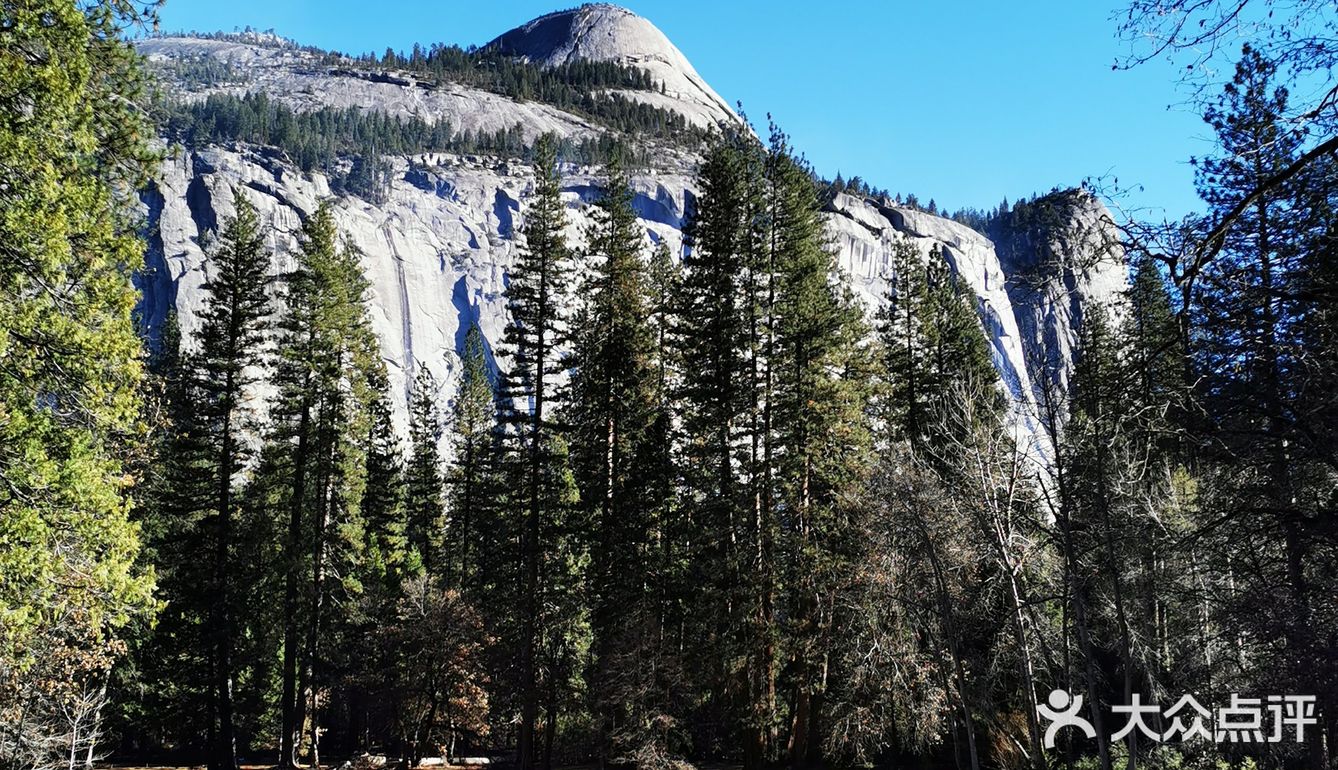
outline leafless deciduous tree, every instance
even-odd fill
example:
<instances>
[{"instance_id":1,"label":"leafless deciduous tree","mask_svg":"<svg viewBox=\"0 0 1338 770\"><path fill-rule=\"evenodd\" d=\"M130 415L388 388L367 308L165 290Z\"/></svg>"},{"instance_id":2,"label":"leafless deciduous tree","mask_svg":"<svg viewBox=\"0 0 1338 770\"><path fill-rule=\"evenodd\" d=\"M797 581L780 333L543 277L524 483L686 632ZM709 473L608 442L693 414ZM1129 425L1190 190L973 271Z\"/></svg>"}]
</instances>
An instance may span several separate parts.
<instances>
[{"instance_id":1,"label":"leafless deciduous tree","mask_svg":"<svg viewBox=\"0 0 1338 770\"><path fill-rule=\"evenodd\" d=\"M77 608L65 608L44 631L31 640L31 666L16 668L9 658L0 657L0 767L28 770L82 770L93 767L102 735L103 709L107 702L107 675L114 661L124 653L124 644L90 624L86 613Z\"/></svg>"},{"instance_id":2,"label":"leafless deciduous tree","mask_svg":"<svg viewBox=\"0 0 1338 770\"><path fill-rule=\"evenodd\" d=\"M1115 68L1130 68L1163 58L1179 66L1192 108L1205 110L1232 79L1235 63L1245 45L1260 53L1277 69L1280 80L1291 87L1290 108L1277 120L1284 133L1305 138L1304 149L1291 163L1260 178L1251 189L1242 192L1234 205L1190 222L1132 225L1128 234L1131 246L1164 262L1187 301L1202 271L1221 253L1234 226L1260 201L1338 151L1338 80L1333 69L1338 62L1338 11L1329 0L1133 0L1118 18L1120 36L1131 46L1128 55L1116 62Z\"/></svg>"}]
</instances>

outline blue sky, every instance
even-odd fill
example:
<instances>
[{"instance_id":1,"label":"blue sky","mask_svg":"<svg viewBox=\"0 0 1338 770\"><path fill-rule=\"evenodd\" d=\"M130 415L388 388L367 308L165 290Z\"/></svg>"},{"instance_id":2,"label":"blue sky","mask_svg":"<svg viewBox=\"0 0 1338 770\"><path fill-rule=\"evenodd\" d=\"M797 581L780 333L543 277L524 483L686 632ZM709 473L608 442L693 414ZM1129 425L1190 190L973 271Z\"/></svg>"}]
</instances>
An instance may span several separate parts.
<instances>
[{"instance_id":1,"label":"blue sky","mask_svg":"<svg viewBox=\"0 0 1338 770\"><path fill-rule=\"evenodd\" d=\"M910 2L906 0L626 0L623 4L652 21L680 48L708 82L731 103L739 99L756 124L770 111L822 174L860 175L872 184L951 207L987 207L1056 186L1075 185L1086 177L1117 177L1122 187L1136 187L1121 204L1149 215L1177 217L1197 208L1188 159L1211 148L1205 124L1184 105L1171 64L1155 61L1132 71L1112 71L1111 65L1126 49L1116 37L1113 18L1121 0L959 0L955 2ZM574 0L280 0L168 0L162 11L163 30L229 31L238 27L272 28L303 43L355 53L409 48L413 42L479 44L539 14L576 4Z\"/></svg>"}]
</instances>

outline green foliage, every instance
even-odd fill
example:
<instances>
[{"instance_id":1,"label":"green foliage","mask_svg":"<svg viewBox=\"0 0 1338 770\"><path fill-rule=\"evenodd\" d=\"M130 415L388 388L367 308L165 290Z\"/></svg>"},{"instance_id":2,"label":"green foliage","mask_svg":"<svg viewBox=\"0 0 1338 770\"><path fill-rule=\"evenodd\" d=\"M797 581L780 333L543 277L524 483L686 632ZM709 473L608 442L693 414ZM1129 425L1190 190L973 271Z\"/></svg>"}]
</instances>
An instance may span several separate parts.
<instances>
[{"instance_id":1,"label":"green foliage","mask_svg":"<svg viewBox=\"0 0 1338 770\"><path fill-rule=\"evenodd\" d=\"M397 432L393 420L391 403L384 385L374 389L380 394L370 405L370 423L366 454L366 492L362 501L362 511L368 534L367 549L364 558L364 569L374 584L378 584L382 592L394 592L408 575L411 566L405 509L404 469Z\"/></svg>"},{"instance_id":2,"label":"green foliage","mask_svg":"<svg viewBox=\"0 0 1338 770\"><path fill-rule=\"evenodd\" d=\"M144 86L137 57L121 38L122 30L153 15L119 2L26 2L4 6L0 15L0 165L5 169L0 191L0 411L0 725L0 767L38 768L91 751L83 726L95 723L107 672L125 650L120 635L129 622L143 623L155 608L153 570L139 560L140 534L133 521L132 480L127 474L144 434L141 391L144 363L131 315L137 297L130 276L140 263L143 247L122 192L143 182L154 161L147 148L148 128L134 105Z\"/></svg>"},{"instance_id":3,"label":"green foliage","mask_svg":"<svg viewBox=\"0 0 1338 770\"><path fill-rule=\"evenodd\" d=\"M191 93L207 90L221 86L242 84L246 82L246 73L231 62L206 55L186 57L176 57L157 62L152 65L154 73L159 79L168 81Z\"/></svg>"},{"instance_id":4,"label":"green foliage","mask_svg":"<svg viewBox=\"0 0 1338 770\"><path fill-rule=\"evenodd\" d=\"M323 675L321 643L324 632L364 589L357 579L367 531L361 505L366 491L367 441L375 414L373 408L385 380L377 342L370 328L364 299L368 285L360 266L358 252L349 244L340 245L330 205L322 204L304 223L296 269L286 277L286 313L281 324L276 382L279 391L273 410L274 427L270 439L276 447L274 513L287 519L283 550L284 574L283 693L281 697L283 756L295 757L296 743L306 726L315 737L319 726L315 688Z\"/></svg>"},{"instance_id":5,"label":"green foliage","mask_svg":"<svg viewBox=\"0 0 1338 770\"><path fill-rule=\"evenodd\" d=\"M561 198L556 148L550 137L543 137L535 148L535 190L523 231L525 245L511 273L507 294L509 317L503 344L510 365L501 381L502 418L512 427L509 465L517 519L510 528L517 533L517 572L511 580L519 590L520 616L507 641L517 658L514 684L520 700L518 754L521 767L527 770L539 759L535 737L541 697L552 730L560 700L570 696L570 678L576 675L572 657L580 648L581 609L573 600L573 578L581 572L583 558L571 536L570 507L574 496L566 445L554 412L561 395L555 392L558 376L565 371L559 352L570 336L566 307L571 288L572 256L564 234L565 207Z\"/></svg>"},{"instance_id":6,"label":"green foliage","mask_svg":"<svg viewBox=\"0 0 1338 770\"><path fill-rule=\"evenodd\" d=\"M533 148L519 125L489 133L456 130L444 120L430 122L416 115L403 119L377 111L329 107L299 112L261 92L253 91L241 96L216 92L201 99L170 99L157 106L157 120L168 137L194 147L221 142L242 142L279 148L304 171L320 171L331 178L333 190L380 202L389 186L389 166L384 156L443 152L499 155L530 160ZM388 78L378 67L392 67L417 74L414 82L390 79L413 88L432 88L448 82L470 85L521 100L535 99L605 126L609 133L559 143L560 156L574 162L603 164L617 155L630 155L641 164L651 160L646 150L628 151L626 139L653 140L690 148L704 141L708 133L688 123L682 114L624 96L616 90L650 90L653 86L644 70L608 62L579 61L548 69L494 53L466 52L456 47L435 46L427 54L406 60L390 52L380 63L367 59L349 60L321 52L333 74L345 77ZM188 92L229 84L241 76L230 66L211 58L177 58L160 65L160 75Z\"/></svg>"},{"instance_id":7,"label":"green foliage","mask_svg":"<svg viewBox=\"0 0 1338 770\"><path fill-rule=\"evenodd\" d=\"M448 575L471 596L477 597L490 585L498 570L490 562L500 550L498 546L503 539L493 525L497 523L499 456L497 426L498 407L494 383L490 374L484 337L477 324L472 324L466 334L462 356L463 368L450 420L450 439L452 462L446 476L449 518L447 536Z\"/></svg>"},{"instance_id":8,"label":"green foliage","mask_svg":"<svg viewBox=\"0 0 1338 770\"><path fill-rule=\"evenodd\" d=\"M208 602L203 586L211 585L210 562L200 557L209 551L208 531L204 522L208 492L212 487L194 400L196 393L193 371L181 352L181 334L173 313L161 329L162 344L150 360L148 381L153 400L149 413L159 415L151 421L150 449L143 463L137 518L141 526L145 561L154 565L158 594L168 599L150 624L135 629L128 665L121 669L124 678L112 692L119 711L113 718L114 728L155 743L175 745L185 754L202 757L208 748L196 725L207 721L213 692L208 677L211 648L207 637Z\"/></svg>"},{"instance_id":9,"label":"green foliage","mask_svg":"<svg viewBox=\"0 0 1338 770\"><path fill-rule=\"evenodd\" d=\"M207 297L194 338L199 353L188 360L191 382L190 398L196 411L192 423L203 479L192 469L173 484L185 485L195 480L204 484L196 493L206 515L204 537L212 549L213 565L207 585L210 592L208 632L215 645L208 663L214 677L213 717L217 722L210 732L216 739L210 758L225 767L236 763L232 700L236 673L233 646L237 634L233 618L239 610L234 574L234 544L238 504L234 479L248 464L247 438L258 429L254 403L257 370L267 364L270 303L267 287L271 256L266 247L255 208L241 196L236 197L236 214L225 223L211 261L213 272L202 288Z\"/></svg>"},{"instance_id":10,"label":"green foliage","mask_svg":"<svg viewBox=\"0 0 1338 770\"><path fill-rule=\"evenodd\" d=\"M700 759L755 767L828 763L899 766L1224 768L1324 764L1323 745L1239 745L1221 753L1129 741L1084 743L1067 731L1058 750L1044 750L1034 705L1055 686L1083 694L1094 718L1137 693L1162 703L1185 691L1213 700L1223 688L1314 691L1328 727L1338 695L1326 623L1337 615L1331 535L1335 457L1334 166L1321 163L1255 201L1196 280L1172 289L1152 257L1135 258L1128 293L1107 307L1077 300L1071 376L1040 382L1049 455L1035 458L1000 388L975 298L941 254L895 244L888 296L872 331L841 280L820 212L827 192L774 125L765 146L748 132L717 137L702 158L681 263L637 222L624 169L614 166L581 245L569 245L556 142L540 141L518 257L506 285L509 322L494 359L478 327L465 330L457 397L443 427L433 384L424 372L411 399L406 464L364 303L366 280L326 206L306 218L296 272L286 277L272 407L258 458L236 448L237 473L223 473L220 422L241 409L262 337L232 319L264 317L263 264L261 231L243 206L216 256L198 355L184 360L168 345L154 362L171 427L150 437L165 462L147 469L145 531L171 604L115 692L139 691L122 718L139 722L145 742L194 751L185 728L217 707L218 629L234 626L238 736L247 750L280 744L282 764L319 759L323 734L349 752L383 747L411 761L445 743L459 754L516 748L521 768L594 762L667 770ZM1211 121L1224 150L1199 165L1206 200L1228 211L1304 146L1276 121L1285 104L1269 63L1249 53ZM229 134L313 149L312 168L349 165L349 184L383 187L382 139L406 153L437 128L350 113L287 113L251 96L210 108ZM1082 193L1067 191L959 215L992 234L1027 289L1054 285L1053 240L1069 238ZM531 81L528 65L474 72L491 54L424 50L351 64L365 77L400 77L377 68L464 80L561 102L586 86L643 88L616 68L565 71ZM229 581L219 581L214 558L227 531L235 554ZM232 529L215 526L234 486L240 496ZM27 411L55 421L60 399ZM858 177L834 187L874 196Z\"/></svg>"},{"instance_id":11,"label":"green foliage","mask_svg":"<svg viewBox=\"0 0 1338 770\"><path fill-rule=\"evenodd\" d=\"M438 446L441 435L441 421L437 406L438 387L427 367L422 367L415 381L410 400L409 454L404 473L404 502L407 525L406 536L415 558L427 572L437 572L443 560L445 522L442 472Z\"/></svg>"},{"instance_id":12,"label":"green foliage","mask_svg":"<svg viewBox=\"0 0 1338 770\"><path fill-rule=\"evenodd\" d=\"M1326 157L1277 186L1263 184L1294 165L1309 144L1306 129L1287 120L1289 92L1274 61L1247 44L1231 80L1204 118L1217 137L1218 151L1196 162L1199 193L1216 218L1253 196L1223 237L1221 253L1203 267L1192 286L1185 339L1190 362L1184 381L1193 385L1194 409L1188 422L1196 447L1192 469L1204 479L1199 503L1214 517L1198 524L1204 540L1200 546L1215 578L1209 589L1220 603L1210 619L1214 626L1237 636L1251 653L1228 672L1213 672L1243 687L1289 688L1317 693L1320 712L1331 715L1338 709L1338 673L1329 663L1335 647L1315 626L1335 613L1332 543L1325 524L1334 511L1334 449L1329 439L1335 412L1329 388L1332 359L1326 347L1310 347L1325 337L1333 294L1333 163ZM1307 747L1311 765L1324 761L1314 746ZM1249 563L1248 576L1239 572L1241 563Z\"/></svg>"},{"instance_id":13,"label":"green foliage","mask_svg":"<svg viewBox=\"0 0 1338 770\"><path fill-rule=\"evenodd\" d=\"M614 62L579 59L554 66L542 66L491 48L471 49L435 44L426 49L415 43L413 54L408 56L388 50L378 60L369 53L350 61L327 57L332 64L352 64L356 71L372 74L381 68L411 74L425 87L438 87L445 83L456 83L493 92L521 101L537 101L593 120L608 128L633 136L666 140L675 144L692 145L705 138L706 132L688 123L685 117L675 111L656 107L623 95L617 91L660 91L660 86L641 68Z\"/></svg>"},{"instance_id":14,"label":"green foliage","mask_svg":"<svg viewBox=\"0 0 1338 770\"><path fill-rule=\"evenodd\" d=\"M833 604L854 571L858 542L850 522L854 501L862 491L870 466L870 428L866 416L874 366L862 310L839 280L836 257L826 240L813 173L793 155L786 136L773 125L765 165L765 211L763 239L769 273L767 295L763 303L764 428L764 480L763 503L774 507L775 547L775 588L762 587L779 595L777 616L787 620L778 629L782 689L786 691L790 732L786 746L792 763L804 763L822 756L815 737L824 716L821 705L827 694Z\"/></svg>"},{"instance_id":15,"label":"green foliage","mask_svg":"<svg viewBox=\"0 0 1338 770\"><path fill-rule=\"evenodd\" d=\"M886 302L877 315L883 377L878 410L888 442L908 439L916 449L932 455L943 450L952 437L943 433L962 427L961 392L977 393L989 405L979 416L992 421L1002 416L1005 404L1003 395L989 387L998 379L970 292L935 251L926 262L912 243L903 240L894 247L893 272ZM944 457L943 462L951 465L953 459Z\"/></svg>"},{"instance_id":16,"label":"green foliage","mask_svg":"<svg viewBox=\"0 0 1338 770\"><path fill-rule=\"evenodd\" d=\"M759 627L744 619L757 611L745 592L750 584L749 568L759 532L750 527L748 473L751 469L750 412L755 408L748 348L749 314L753 307L747 269L756 257L756 221L760 206L756 173L757 149L751 137L731 136L711 146L698 170L698 194L684 231L683 275L674 300L672 351L681 369L673 394L674 410L682 432L678 458L684 519L681 551L682 607L689 626L681 632L684 648L704 662L694 679L700 718L720 726L699 738L702 750L736 752L743 728L752 734L751 751L760 754L758 717L748 714L755 704L746 699L759 685L747 679L748 630L756 643Z\"/></svg>"},{"instance_id":17,"label":"green foliage","mask_svg":"<svg viewBox=\"0 0 1338 770\"><path fill-rule=\"evenodd\" d=\"M834 602L852 576L856 554L851 504L858 496L871 461L867 406L873 370L867 330L858 307L841 285L819 214L821 202L811 171L792 154L785 136L775 128L766 149L747 136L732 137L713 146L699 170L699 197L689 223L681 282L670 275L675 294L673 407L683 431L677 459L682 480L681 515L686 520L684 568L670 567L684 587L688 621L683 644L708 664L693 671L688 691L698 693L695 717L722 725L719 731L700 734L696 750L741 757L747 766L758 766L787 754L791 762L805 763L821 755L819 732L828 715L821 705L832 691L820 673L829 663Z\"/></svg>"},{"instance_id":18,"label":"green foliage","mask_svg":"<svg viewBox=\"0 0 1338 770\"><path fill-rule=\"evenodd\" d=\"M561 198L556 149L551 138L545 136L536 148L535 171L535 190L522 234L525 245L510 275L507 298L510 321L506 329L503 343L511 364L504 377L502 397L510 408L509 417L521 423L528 423L530 443L542 432L552 429L555 425L543 413L544 399L553 395L546 390L553 376L564 371L557 352L568 340L569 328L566 310L571 290L572 254L563 232L565 225L565 206Z\"/></svg>"},{"instance_id":19,"label":"green foliage","mask_svg":"<svg viewBox=\"0 0 1338 770\"><path fill-rule=\"evenodd\" d=\"M615 165L594 211L594 220L585 240L594 269L581 291L584 302L575 323L574 351L567 364L574 370L565 421L570 425L572 465L579 492L591 556L587 598L591 614L593 666L589 678L601 733L617 736L615 750L620 757L644 745L651 718L667 696L654 682L644 683L641 672L621 667L646 665L655 652L651 642L656 634L657 609L652 592L658 555L654 543L662 501L656 497L656 487L649 485L657 460L652 431L657 418L655 340L649 317L646 266L642 254L645 237L632 208L632 194L622 168ZM625 654L638 646L642 654Z\"/></svg>"},{"instance_id":20,"label":"green foliage","mask_svg":"<svg viewBox=\"0 0 1338 770\"><path fill-rule=\"evenodd\" d=\"M488 90L520 100L532 100L567 108L579 103L580 99L592 91L610 89L649 91L658 89L647 71L637 67L612 62L581 59L550 67L539 65L489 47L464 49L456 45L433 44L426 49L416 42L409 57L389 49L378 59L367 53L353 61L364 68L374 64L379 67L426 75L439 80L458 83Z\"/></svg>"}]
</instances>

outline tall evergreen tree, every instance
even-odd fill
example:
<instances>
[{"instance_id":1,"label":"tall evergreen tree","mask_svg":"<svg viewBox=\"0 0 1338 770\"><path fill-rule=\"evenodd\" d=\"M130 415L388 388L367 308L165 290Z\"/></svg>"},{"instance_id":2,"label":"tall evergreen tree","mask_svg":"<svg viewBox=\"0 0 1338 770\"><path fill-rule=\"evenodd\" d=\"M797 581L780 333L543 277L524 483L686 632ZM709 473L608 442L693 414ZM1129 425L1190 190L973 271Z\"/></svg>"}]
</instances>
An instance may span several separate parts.
<instances>
[{"instance_id":1,"label":"tall evergreen tree","mask_svg":"<svg viewBox=\"0 0 1338 770\"><path fill-rule=\"evenodd\" d=\"M925 262L913 244L903 241L894 246L892 279L886 300L878 315L883 378L880 417L887 435L884 440L909 439L913 447L932 456L954 442L940 432L963 424L960 397L963 388L985 399L990 408L970 412L980 418L992 419L1003 414L1005 398L990 387L998 378L970 291L935 248ZM942 458L950 466L952 459Z\"/></svg>"},{"instance_id":2,"label":"tall evergreen tree","mask_svg":"<svg viewBox=\"0 0 1338 770\"><path fill-rule=\"evenodd\" d=\"M876 414L882 430L882 445L889 447L898 441L920 436L928 419L919 378L925 367L925 338L923 314L920 310L925 292L923 264L917 247L908 240L898 240L893 244L891 256L892 273L888 278L888 290L875 316L879 343L881 381L876 406Z\"/></svg>"},{"instance_id":3,"label":"tall evergreen tree","mask_svg":"<svg viewBox=\"0 0 1338 770\"><path fill-rule=\"evenodd\" d=\"M138 297L130 276L142 263L143 245L125 192L145 184L156 165L147 144L152 134L139 103L146 83L138 59L121 34L136 25L155 21L154 9L107 0L79 3L34 0L0 9L0 143L0 213L0 416L0 586L0 762L1 766L26 768L93 760L106 672L124 652L123 634L128 622L146 620L154 608L152 574L138 559L140 547L127 475L141 432L142 350L131 315Z\"/></svg>"},{"instance_id":4,"label":"tall evergreen tree","mask_svg":"<svg viewBox=\"0 0 1338 770\"><path fill-rule=\"evenodd\" d=\"M1307 178L1304 201L1315 217L1316 227L1307 233L1299 263L1299 275L1298 340L1308 355L1302 365L1300 375L1304 384L1299 390L1295 421L1310 453L1320 462L1338 467L1335 456L1338 446L1338 325L1338 224L1338 197L1332 192L1338 181L1338 163L1321 163Z\"/></svg>"},{"instance_id":5,"label":"tall evergreen tree","mask_svg":"<svg viewBox=\"0 0 1338 770\"><path fill-rule=\"evenodd\" d=\"M196 396L190 362L184 352L176 314L172 312L159 332L161 340L148 364L158 417L151 423L153 448L145 463L139 494L139 519L147 560L154 565L158 592L170 600L159 612L151 632L145 634L131 656L129 669L135 672L122 693L126 733L140 735L145 742L173 742L192 759L207 761L213 730L201 731L198 726L211 724L214 684L209 675L213 647L207 634L210 609L211 562L199 557L209 552L206 502L214 486L197 419Z\"/></svg>"},{"instance_id":6,"label":"tall evergreen tree","mask_svg":"<svg viewBox=\"0 0 1338 770\"><path fill-rule=\"evenodd\" d=\"M477 592L486 581L483 564L493 544L488 533L491 520L496 515L497 435L497 404L495 387L490 375L483 334L476 323L466 333L462 355L463 366L450 421L452 460L446 479L450 519L447 541L451 580L464 591L467 597L477 597Z\"/></svg>"},{"instance_id":7,"label":"tall evergreen tree","mask_svg":"<svg viewBox=\"0 0 1338 770\"><path fill-rule=\"evenodd\" d=\"M649 321L653 342L655 416L647 442L651 456L647 462L647 484L657 505L655 538L659 548L655 591L660 599L664 626L682 628L683 597L681 590L686 527L678 497L680 475L675 462L679 435L674 423L675 405L674 396L679 388L681 368L674 343L675 306L682 280L681 266L673 259L667 243L661 239L652 250L646 273Z\"/></svg>"},{"instance_id":8,"label":"tall evergreen tree","mask_svg":"<svg viewBox=\"0 0 1338 770\"><path fill-rule=\"evenodd\" d=\"M684 538L691 549L682 556L690 566L684 578L694 591L688 611L697 655L713 663L698 675L706 696L701 708L724 729L709 739L721 745L737 745L741 737L751 765L764 761L766 726L755 716L739 720L739 713L754 710L756 685L747 678L756 668L739 664L749 649L747 632L758 605L748 599L752 573L749 568L756 541L755 512L749 499L752 465L748 453L754 399L749 316L754 310L754 286L744 281L749 267L755 265L759 189L749 164L755 164L756 150L752 137L731 136L711 145L698 171L698 194L684 230L683 274L675 304L674 351L680 362L682 377L675 395L683 437L681 465L690 527Z\"/></svg>"},{"instance_id":9,"label":"tall evergreen tree","mask_svg":"<svg viewBox=\"0 0 1338 770\"><path fill-rule=\"evenodd\" d=\"M409 541L404 506L404 466L399 438L393 420L390 397L383 392L370 406L370 423L366 454L366 490L361 505L363 517L368 530L367 566L369 573L376 576L390 589L396 588L407 577Z\"/></svg>"},{"instance_id":10,"label":"tall evergreen tree","mask_svg":"<svg viewBox=\"0 0 1338 770\"><path fill-rule=\"evenodd\" d=\"M279 344L280 361L276 377L279 393L272 440L285 448L280 472L284 492L280 500L286 514L287 532L284 543L284 628L281 765L295 765L302 731L310 727L312 750L317 750L319 731L314 700L322 634L327 622L328 601L336 588L329 575L354 573L344 561L355 558L360 544L351 540L363 534L360 505L365 488L365 453L376 383L381 382L379 351L365 312L366 284L355 249L340 245L330 205L322 204L304 223L296 270L288 276L287 309Z\"/></svg>"},{"instance_id":11,"label":"tall evergreen tree","mask_svg":"<svg viewBox=\"0 0 1338 770\"><path fill-rule=\"evenodd\" d=\"M410 400L409 455L404 474L404 500L408 541L422 569L436 575L443 562L444 536L445 532L444 485L438 447L441 434L441 421L437 405L438 388L435 379L426 367L422 367L416 377Z\"/></svg>"},{"instance_id":12,"label":"tall evergreen tree","mask_svg":"<svg viewBox=\"0 0 1338 770\"><path fill-rule=\"evenodd\" d=\"M565 207L562 201L556 150L552 137L542 137L535 148L535 188L522 232L525 244L511 273L507 291L509 322L503 339L510 365L503 382L502 400L522 446L518 482L525 497L523 522L519 528L519 545L521 621L517 641L521 711L519 725L518 760L522 770L530 770L536 761L535 728L541 695L538 659L541 630L541 567L546 553L545 528L560 515L551 482L558 463L554 441L558 429L552 410L556 377L563 369L559 352L568 332L564 307L570 290L571 256L565 237Z\"/></svg>"},{"instance_id":13,"label":"tall evergreen tree","mask_svg":"<svg viewBox=\"0 0 1338 770\"><path fill-rule=\"evenodd\" d=\"M990 642L973 638L972 628L980 612L975 586L985 573L979 564L955 566L964 554L979 553L991 540L969 526L968 505L977 505L987 515L999 509L984 504L999 493L989 478L970 478L969 471L997 467L1000 458L991 456L1002 426L1004 404L971 294L935 248L926 261L915 245L905 240L894 246L891 282L885 306L878 313L879 366L876 405L886 456L877 483L899 485L891 476L912 472L924 479L923 496L894 508L897 518L887 539L905 550L900 555L930 578L930 609L910 625L931 645L939 645L948 652L944 666L935 671L940 689L955 701L952 735L957 761L978 768L981 752L977 737L976 711L979 697L969 675L973 650ZM973 481L977 498L959 507L952 491L965 488ZM953 505L946 521L934 506ZM1004 498L1014 493L1004 484Z\"/></svg>"},{"instance_id":14,"label":"tall evergreen tree","mask_svg":"<svg viewBox=\"0 0 1338 770\"><path fill-rule=\"evenodd\" d=\"M233 707L234 668L233 647L235 637L232 542L237 511L236 477L247 466L247 437L258 429L252 392L268 354L267 332L270 303L267 287L270 258L255 208L240 195L236 199L236 213L222 228L220 245L212 256L213 273L204 284L206 301L195 337L200 352L193 362L200 436L204 443L212 488L206 497L211 516L212 561L210 634L213 650L210 666L214 677L214 743L210 761L212 769L229 770L237 765Z\"/></svg>"},{"instance_id":15,"label":"tall evergreen tree","mask_svg":"<svg viewBox=\"0 0 1338 770\"><path fill-rule=\"evenodd\" d=\"M1323 163L1280 184L1264 184L1297 162L1307 141L1303 129L1286 121L1289 91L1276 83L1276 66L1257 50L1246 45L1232 81L1205 117L1217 136L1220 152L1198 162L1197 184L1214 217L1223 218L1243 200L1251 200L1222 237L1221 252L1205 269L1190 297L1197 327L1191 329L1190 342L1199 396L1208 420L1202 431L1210 467L1224 475L1210 490L1206 503L1223 512L1229 526L1216 529L1215 568L1228 577L1223 621L1240 639L1266 645L1269 638L1283 641L1241 668L1246 683L1265 676L1271 687L1287 681L1319 692L1321 720L1338 727L1338 671L1314 669L1318 641L1312 626L1317 612L1325 612L1330 559L1317 544L1322 537L1313 526L1332 485L1330 453L1306 438L1313 426L1298 420L1298 398L1310 387L1304 327L1308 311L1306 250L1329 230ZM1322 741L1309 745L1312 765L1328 762Z\"/></svg>"},{"instance_id":16,"label":"tall evergreen tree","mask_svg":"<svg viewBox=\"0 0 1338 770\"><path fill-rule=\"evenodd\" d=\"M632 208L632 194L622 168L614 164L606 187L595 207L594 221L587 235L588 251L595 265L583 291L586 301L577 323L571 363L574 371L567 420L571 426L572 462L591 541L590 595L593 641L593 676L602 751L614 741L615 752L630 742L640 743L651 726L648 688L623 688L614 683L635 681L639 672L618 669L645 656L624 654L640 646L648 655L657 615L651 601L651 540L655 525L656 491L646 484L651 451L648 441L655 416L656 366L642 251L645 237Z\"/></svg>"},{"instance_id":17,"label":"tall evergreen tree","mask_svg":"<svg viewBox=\"0 0 1338 770\"><path fill-rule=\"evenodd\" d=\"M765 238L776 285L770 324L774 340L767 365L772 377L767 424L771 472L777 477L776 506L788 515L777 518L780 541L776 571L785 596L783 616L790 618L784 641L788 651L790 734L786 742L790 761L798 767L818 758L820 726L826 685L822 674L831 645L837 592L848 579L855 555L848 507L866 477L870 457L866 407L872 380L872 361L866 342L869 335L861 309L840 285L836 258L826 239L813 172L793 156L787 137L773 125L767 161L767 212Z\"/></svg>"},{"instance_id":18,"label":"tall evergreen tree","mask_svg":"<svg viewBox=\"0 0 1338 770\"><path fill-rule=\"evenodd\" d=\"M410 552L404 506L404 471L400 437L396 428L386 382L375 383L379 395L370 405L364 465L365 487L360 506L366 533L357 577L363 591L355 604L349 607L344 629L346 636L341 646L343 674L341 683L347 690L347 718L344 751L351 753L367 751L386 721L393 722L397 703L394 692L388 692L385 671L392 670L400 659L399 651L383 645L382 629L395 620L395 607L403 599L405 581L410 579L415 564Z\"/></svg>"}]
</instances>

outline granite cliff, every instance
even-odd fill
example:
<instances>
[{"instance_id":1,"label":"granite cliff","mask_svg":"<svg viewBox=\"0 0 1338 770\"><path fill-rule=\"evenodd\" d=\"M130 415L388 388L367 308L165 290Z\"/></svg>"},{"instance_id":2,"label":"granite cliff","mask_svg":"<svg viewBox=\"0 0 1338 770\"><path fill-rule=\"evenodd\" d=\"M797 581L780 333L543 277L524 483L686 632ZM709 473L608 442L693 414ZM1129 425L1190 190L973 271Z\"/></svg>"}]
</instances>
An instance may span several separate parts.
<instances>
[{"instance_id":1,"label":"granite cliff","mask_svg":"<svg viewBox=\"0 0 1338 770\"><path fill-rule=\"evenodd\" d=\"M414 368L424 365L435 373L445 405L455 392L465 331L477 322L490 345L498 341L506 321L503 294L534 182L531 171L515 158L478 154L423 153L388 156L385 190L373 200L334 190L326 174L304 171L279 149L241 142L173 144L158 180L143 196L150 231L142 315L151 335L175 309L183 334L195 329L202 300L200 288L210 268L206 254L213 231L233 212L236 196L245 195L272 227L276 275L287 269L301 220L329 197L342 233L361 250L370 287L371 316L399 403L400 419ZM971 287L1002 383L1014 398L1018 426L1031 432L1042 378L1064 386L1085 302L1114 302L1125 282L1125 266L1104 207L1086 192L1071 191L1059 215L1041 229L1002 235L1006 249L963 224L882 199L838 193L824 213L844 276L872 312L889 279L891 245L910 239L926 258L937 252ZM457 83L424 82L411 73L357 69L295 45L261 38L160 37L142 41L138 47L164 72L165 90L181 101L259 93L298 112L333 106L414 118L481 133L518 127L528 141L547 131L566 138L599 136L613 131L588 115ZM591 5L542 17L496 38L484 49L549 68L584 59L644 68L661 87L625 95L681 115L698 128L738 122L738 117L652 23L616 6ZM676 252L693 191L694 152L669 142L647 142L653 161L634 177L635 203L649 245L663 240ZM579 242L600 178L599 167L573 165L564 168L564 194L570 213L569 236ZM221 66L228 75L203 84L176 77L185 66Z\"/></svg>"}]
</instances>

